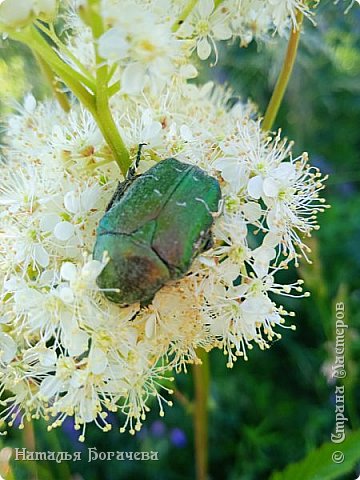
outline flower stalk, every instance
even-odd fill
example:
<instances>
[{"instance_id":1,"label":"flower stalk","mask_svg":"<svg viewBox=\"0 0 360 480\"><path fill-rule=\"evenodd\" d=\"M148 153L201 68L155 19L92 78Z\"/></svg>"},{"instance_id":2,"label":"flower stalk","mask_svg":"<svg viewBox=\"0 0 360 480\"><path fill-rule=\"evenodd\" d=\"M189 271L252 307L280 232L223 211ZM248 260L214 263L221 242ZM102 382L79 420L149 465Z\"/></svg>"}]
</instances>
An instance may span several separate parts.
<instances>
[{"instance_id":1,"label":"flower stalk","mask_svg":"<svg viewBox=\"0 0 360 480\"><path fill-rule=\"evenodd\" d=\"M193 412L194 418L194 438L196 458L196 476L197 480L207 480L208 462L208 408L209 386L210 372L208 354L204 349L197 349L197 355L202 363L193 366L193 375L195 394L194 408Z\"/></svg>"},{"instance_id":2,"label":"flower stalk","mask_svg":"<svg viewBox=\"0 0 360 480\"><path fill-rule=\"evenodd\" d=\"M110 148L114 157L123 175L125 175L130 165L130 160L128 151L121 137L112 115L109 104L108 73L108 68L97 54L97 71L95 84L89 77L78 71L73 69L69 64L65 63L48 43L36 27L32 26L31 28L21 31L10 31L10 37L29 46L37 57L46 68L45 72L48 79L51 72L53 80L56 77L62 80L84 106L93 116L98 126ZM101 19L100 15L92 15L93 21L93 32L95 41L100 36L103 30L102 25L98 23ZM63 98L57 97L61 106L66 109ZM90 2L90 7L94 9L94 2Z\"/></svg>"},{"instance_id":3,"label":"flower stalk","mask_svg":"<svg viewBox=\"0 0 360 480\"><path fill-rule=\"evenodd\" d=\"M301 28L303 20L303 14L301 11L297 11L296 20L297 27L294 26L291 32L287 49L283 65L266 111L262 125L263 131L268 131L272 129L290 79L296 59L301 31Z\"/></svg>"},{"instance_id":4,"label":"flower stalk","mask_svg":"<svg viewBox=\"0 0 360 480\"><path fill-rule=\"evenodd\" d=\"M91 26L93 34L96 53L96 63L97 67L96 74L96 111L95 118L100 127L105 139L109 145L124 176L125 176L130 164L129 153L120 135L111 112L109 102L109 92L108 85L109 75L107 63L100 56L98 50L98 40L104 31L103 21L99 11L99 4L98 0L89 0L89 7L91 10Z\"/></svg>"}]
</instances>

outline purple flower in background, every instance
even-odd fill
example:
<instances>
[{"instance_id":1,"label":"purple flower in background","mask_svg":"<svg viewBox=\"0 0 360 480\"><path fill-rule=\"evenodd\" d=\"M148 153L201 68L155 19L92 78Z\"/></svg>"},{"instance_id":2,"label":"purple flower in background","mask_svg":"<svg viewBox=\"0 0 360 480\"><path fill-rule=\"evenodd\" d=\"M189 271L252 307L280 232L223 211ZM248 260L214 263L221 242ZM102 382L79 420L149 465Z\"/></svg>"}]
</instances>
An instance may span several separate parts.
<instances>
[{"instance_id":1,"label":"purple flower in background","mask_svg":"<svg viewBox=\"0 0 360 480\"><path fill-rule=\"evenodd\" d=\"M157 438L160 438L164 436L166 432L166 427L164 423L160 420L157 420L153 422L150 429L153 436Z\"/></svg>"},{"instance_id":2,"label":"purple flower in background","mask_svg":"<svg viewBox=\"0 0 360 480\"><path fill-rule=\"evenodd\" d=\"M79 432L74 429L74 421L73 417L67 417L63 422L61 427L65 434L69 439L72 445L82 450L86 448L85 447L83 443L79 442L78 437L79 439Z\"/></svg>"},{"instance_id":3,"label":"purple flower in background","mask_svg":"<svg viewBox=\"0 0 360 480\"><path fill-rule=\"evenodd\" d=\"M20 408L18 406L13 410L13 414L16 415L13 420L13 425L16 427L14 428L18 428L22 422L22 416Z\"/></svg>"},{"instance_id":4,"label":"purple flower in background","mask_svg":"<svg viewBox=\"0 0 360 480\"><path fill-rule=\"evenodd\" d=\"M187 439L184 431L178 428L173 428L170 433L170 438L171 442L174 446L178 448L182 448L186 446L187 442Z\"/></svg>"}]
</instances>

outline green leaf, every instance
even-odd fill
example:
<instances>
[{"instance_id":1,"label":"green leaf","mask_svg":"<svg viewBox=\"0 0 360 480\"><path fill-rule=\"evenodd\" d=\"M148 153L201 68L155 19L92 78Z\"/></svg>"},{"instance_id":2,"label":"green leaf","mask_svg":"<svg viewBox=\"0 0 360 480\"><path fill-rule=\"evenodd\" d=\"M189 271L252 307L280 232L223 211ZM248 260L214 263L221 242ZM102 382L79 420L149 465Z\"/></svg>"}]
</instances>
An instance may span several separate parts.
<instances>
[{"instance_id":1,"label":"green leaf","mask_svg":"<svg viewBox=\"0 0 360 480\"><path fill-rule=\"evenodd\" d=\"M360 459L360 431L358 430L351 433L348 432L343 443L337 444L330 442L325 443L317 449L312 451L302 460L296 463L289 465L283 472L275 472L270 478L270 480L330 480L337 479L341 476L352 471ZM342 452L344 456L344 460L340 463L336 463L332 457L335 452Z\"/></svg>"}]
</instances>

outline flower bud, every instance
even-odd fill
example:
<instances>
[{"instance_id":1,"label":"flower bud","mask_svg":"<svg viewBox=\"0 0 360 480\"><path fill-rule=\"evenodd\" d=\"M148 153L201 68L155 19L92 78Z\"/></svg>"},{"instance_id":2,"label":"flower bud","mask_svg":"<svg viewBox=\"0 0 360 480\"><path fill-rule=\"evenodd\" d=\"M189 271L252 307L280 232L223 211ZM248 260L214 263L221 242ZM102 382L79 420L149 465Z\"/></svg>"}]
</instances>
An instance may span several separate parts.
<instances>
[{"instance_id":1,"label":"flower bud","mask_svg":"<svg viewBox=\"0 0 360 480\"><path fill-rule=\"evenodd\" d=\"M10 27L23 27L30 23L34 18L40 18L44 20L50 20L55 16L57 9L57 0L26 0L28 1L20 0L0 0L0 23Z\"/></svg>"}]
</instances>

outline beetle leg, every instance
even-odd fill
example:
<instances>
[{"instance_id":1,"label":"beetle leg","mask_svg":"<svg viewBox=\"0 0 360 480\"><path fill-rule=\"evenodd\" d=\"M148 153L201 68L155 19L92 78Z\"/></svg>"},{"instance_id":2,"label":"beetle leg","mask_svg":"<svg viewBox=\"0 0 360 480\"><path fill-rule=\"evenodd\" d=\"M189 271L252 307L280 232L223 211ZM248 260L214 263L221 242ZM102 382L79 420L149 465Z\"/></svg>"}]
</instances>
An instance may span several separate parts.
<instances>
[{"instance_id":1,"label":"beetle leg","mask_svg":"<svg viewBox=\"0 0 360 480\"><path fill-rule=\"evenodd\" d=\"M215 219L221 216L224 212L224 208L225 202L223 198L221 198L218 205L218 209L217 212L212 213L212 217Z\"/></svg>"},{"instance_id":2,"label":"beetle leg","mask_svg":"<svg viewBox=\"0 0 360 480\"><path fill-rule=\"evenodd\" d=\"M118 182L117 188L116 189L109 203L106 208L105 212L107 212L123 195L132 182L132 180L128 179L126 179L126 180L122 182Z\"/></svg>"},{"instance_id":3,"label":"beetle leg","mask_svg":"<svg viewBox=\"0 0 360 480\"><path fill-rule=\"evenodd\" d=\"M214 244L213 236L210 234L208 238L207 238L205 243L203 247L204 251L211 250L209 249L213 248Z\"/></svg>"},{"instance_id":4,"label":"beetle leg","mask_svg":"<svg viewBox=\"0 0 360 480\"><path fill-rule=\"evenodd\" d=\"M213 237L211 231L211 229L207 230L207 231L202 233L202 234L194 246L196 251L197 250L201 253L211 249L214 245Z\"/></svg>"}]
</instances>

